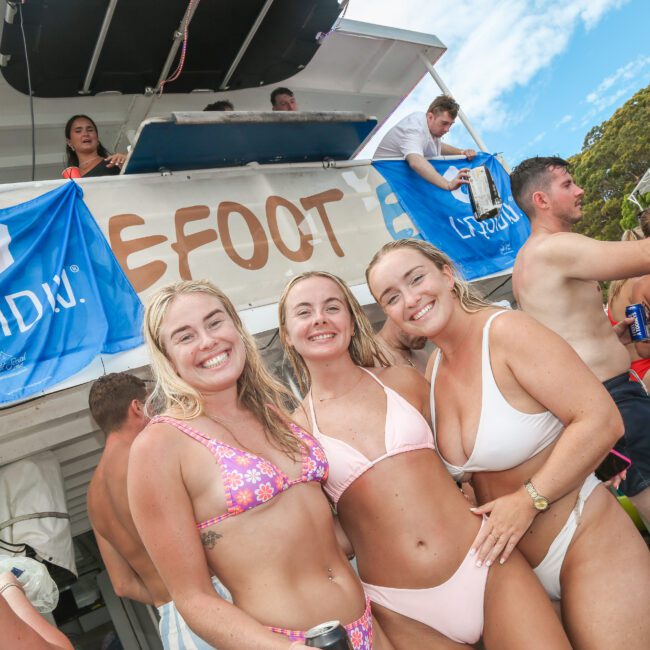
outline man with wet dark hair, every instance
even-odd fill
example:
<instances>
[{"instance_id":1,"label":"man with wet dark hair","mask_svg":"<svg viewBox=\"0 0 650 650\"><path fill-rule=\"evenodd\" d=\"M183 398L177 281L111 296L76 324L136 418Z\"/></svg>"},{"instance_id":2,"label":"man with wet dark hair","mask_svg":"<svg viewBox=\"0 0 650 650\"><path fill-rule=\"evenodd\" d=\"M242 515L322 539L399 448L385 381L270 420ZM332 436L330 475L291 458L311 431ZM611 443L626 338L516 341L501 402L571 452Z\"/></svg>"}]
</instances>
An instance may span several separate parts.
<instances>
[{"instance_id":1,"label":"man with wet dark hair","mask_svg":"<svg viewBox=\"0 0 650 650\"><path fill-rule=\"evenodd\" d=\"M604 311L600 282L641 276L650 272L650 240L623 242L600 241L572 232L572 226L581 220L583 190L573 181L567 161L557 157L539 157L525 160L512 172L511 179L513 197L530 219L532 232L530 237L518 254L513 273L513 288L520 308L563 337L603 383L619 408L625 425L625 435L617 444L617 450L631 459L632 463L622 487L645 521L650 524L650 399L641 384L630 379L630 357L619 336L625 337L631 319L624 319L613 329Z\"/></svg>"},{"instance_id":2,"label":"man with wet dark hair","mask_svg":"<svg viewBox=\"0 0 650 650\"><path fill-rule=\"evenodd\" d=\"M92 417L106 436L104 451L90 483L87 497L88 503L88 512L100 551L117 595L123 597L158 606L170 600L168 593L141 542L132 519L128 504L126 480L130 447L134 439L147 424L144 405L147 395L146 383L141 379L129 373L112 373L101 377L90 387L89 406Z\"/></svg>"},{"instance_id":3,"label":"man with wet dark hair","mask_svg":"<svg viewBox=\"0 0 650 650\"><path fill-rule=\"evenodd\" d=\"M294 93L289 88L283 87L278 87L273 90L270 97L273 111L297 111L299 110Z\"/></svg>"},{"instance_id":4,"label":"man with wet dark hair","mask_svg":"<svg viewBox=\"0 0 650 650\"><path fill-rule=\"evenodd\" d=\"M427 159L443 155L463 155L470 161L477 155L474 149L459 149L442 141L442 137L448 132L454 123L460 109L459 105L453 98L446 95L440 95L430 105L426 113L415 112L404 118L389 130L380 143L373 158L384 158L403 157L412 169L425 180L442 189L452 191L469 182L467 168L460 169L456 177L449 181L437 172Z\"/></svg>"},{"instance_id":5,"label":"man with wet dark hair","mask_svg":"<svg viewBox=\"0 0 650 650\"><path fill-rule=\"evenodd\" d=\"M132 443L148 422L144 407L148 392L145 381L129 373L112 373L101 377L90 387L89 406L92 417L106 436L105 448L90 484L87 497L88 512L100 552L117 595L158 607L161 615L160 629L163 645L166 649L185 650L205 650L210 647L191 632L175 609L168 592L141 541L130 513L127 494L127 474L129 455Z\"/></svg>"}]
</instances>

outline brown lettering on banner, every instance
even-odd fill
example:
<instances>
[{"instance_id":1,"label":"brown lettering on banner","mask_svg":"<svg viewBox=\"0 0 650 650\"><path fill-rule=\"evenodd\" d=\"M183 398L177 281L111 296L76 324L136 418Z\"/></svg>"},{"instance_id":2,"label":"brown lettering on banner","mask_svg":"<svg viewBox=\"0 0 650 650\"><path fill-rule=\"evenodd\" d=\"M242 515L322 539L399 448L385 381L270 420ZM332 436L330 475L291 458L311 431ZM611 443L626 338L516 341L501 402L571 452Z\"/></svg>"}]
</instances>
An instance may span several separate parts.
<instances>
[{"instance_id":1,"label":"brown lettering on banner","mask_svg":"<svg viewBox=\"0 0 650 650\"><path fill-rule=\"evenodd\" d=\"M117 260L137 293L144 291L162 277L168 267L164 261L156 260L135 268L129 268L128 263L128 256L132 253L137 252L167 241L167 237L160 235L154 235L126 240L122 239L122 231L130 226L143 225L145 222L143 218L136 214L120 214L109 218L108 229L110 246Z\"/></svg>"},{"instance_id":2,"label":"brown lettering on banner","mask_svg":"<svg viewBox=\"0 0 650 650\"><path fill-rule=\"evenodd\" d=\"M312 241L313 237L312 232L304 233L301 227L305 222L305 217L298 207L288 200L279 196L269 196L266 202L266 214L272 239L280 252L289 259L295 262L303 262L311 258L314 249ZM300 243L297 250L290 249L283 240L280 233L278 223L277 212L279 207L285 207L294 219L300 239Z\"/></svg>"},{"instance_id":3,"label":"brown lettering on banner","mask_svg":"<svg viewBox=\"0 0 650 650\"><path fill-rule=\"evenodd\" d=\"M224 201L219 204L217 214L217 223L224 250L231 260L241 267L250 270L259 270L268 262L269 246L266 234L260 222L250 209L239 203ZM244 258L235 250L230 233L230 217L231 213L238 213L243 217L250 232L253 246L253 255L249 258Z\"/></svg>"},{"instance_id":4,"label":"brown lettering on banner","mask_svg":"<svg viewBox=\"0 0 650 650\"><path fill-rule=\"evenodd\" d=\"M184 280L192 280L188 257L189 252L218 239L217 232L213 229L208 229L195 233L187 235L184 229L187 223L204 219L210 216L210 211L208 206L202 205L188 207L179 209L175 212L175 220L176 242L171 245L172 249L177 253L179 260L179 275Z\"/></svg>"},{"instance_id":5,"label":"brown lettering on banner","mask_svg":"<svg viewBox=\"0 0 650 650\"><path fill-rule=\"evenodd\" d=\"M326 191L299 199L305 211L315 207L321 219L331 245L336 255L342 257L345 255L337 240L325 208L325 204L331 202L341 200L344 195L342 191L338 189L331 189Z\"/></svg>"}]
</instances>

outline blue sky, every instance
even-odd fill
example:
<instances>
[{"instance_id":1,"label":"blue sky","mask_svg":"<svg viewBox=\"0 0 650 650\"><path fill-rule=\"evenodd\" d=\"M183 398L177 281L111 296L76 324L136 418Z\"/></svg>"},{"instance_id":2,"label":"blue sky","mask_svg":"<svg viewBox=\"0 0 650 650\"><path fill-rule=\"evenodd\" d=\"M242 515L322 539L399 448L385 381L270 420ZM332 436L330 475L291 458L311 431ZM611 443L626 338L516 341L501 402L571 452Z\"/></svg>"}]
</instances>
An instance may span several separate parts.
<instances>
[{"instance_id":1,"label":"blue sky","mask_svg":"<svg viewBox=\"0 0 650 650\"><path fill-rule=\"evenodd\" d=\"M638 90L650 84L650 0L352 0L346 15L350 18L435 34L449 48L436 67L491 151L501 152L512 166L530 155L559 155L567 157L580 151L584 137L591 127L605 120ZM440 91L428 76L414 91L390 120L388 126L412 111L423 110ZM459 122L446 137L448 142L462 146L472 145L471 137ZM372 143L366 152L375 151Z\"/></svg>"}]
</instances>

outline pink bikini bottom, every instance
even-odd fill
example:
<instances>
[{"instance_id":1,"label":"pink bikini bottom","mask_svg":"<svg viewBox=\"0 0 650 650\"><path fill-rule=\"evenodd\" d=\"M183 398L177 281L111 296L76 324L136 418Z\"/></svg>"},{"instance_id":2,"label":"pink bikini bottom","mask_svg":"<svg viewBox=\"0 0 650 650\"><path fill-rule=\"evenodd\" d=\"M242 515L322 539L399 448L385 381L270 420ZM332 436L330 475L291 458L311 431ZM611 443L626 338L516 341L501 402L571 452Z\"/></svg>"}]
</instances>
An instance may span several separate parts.
<instances>
[{"instance_id":1,"label":"pink bikini bottom","mask_svg":"<svg viewBox=\"0 0 650 650\"><path fill-rule=\"evenodd\" d=\"M367 600L365 611L359 619L351 623L344 626L352 643L354 650L372 650L372 618L369 599ZM293 641L304 641L306 632L302 631L289 630L283 628L269 627L270 630L275 633L284 635L288 637Z\"/></svg>"},{"instance_id":2,"label":"pink bikini bottom","mask_svg":"<svg viewBox=\"0 0 650 650\"><path fill-rule=\"evenodd\" d=\"M371 601L392 611L420 622L438 631L457 643L474 644L482 637L484 618L484 595L489 566L476 567L476 558L468 553L454 574L445 582L435 587L422 589L401 589L367 584L363 582L364 590Z\"/></svg>"}]
</instances>

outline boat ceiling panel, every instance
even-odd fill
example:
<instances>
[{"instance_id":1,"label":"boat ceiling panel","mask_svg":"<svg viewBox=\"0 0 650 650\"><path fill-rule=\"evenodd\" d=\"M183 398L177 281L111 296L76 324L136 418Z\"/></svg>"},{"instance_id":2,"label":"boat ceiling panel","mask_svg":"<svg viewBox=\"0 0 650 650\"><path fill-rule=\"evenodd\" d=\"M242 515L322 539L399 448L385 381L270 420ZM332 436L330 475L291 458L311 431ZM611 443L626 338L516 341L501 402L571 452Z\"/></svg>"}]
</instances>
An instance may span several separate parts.
<instances>
[{"instance_id":1,"label":"boat ceiling panel","mask_svg":"<svg viewBox=\"0 0 650 650\"><path fill-rule=\"evenodd\" d=\"M186 0L130 0L123 2L108 0L31 0L22 7L34 96L40 97L76 97L84 87L86 77L98 40L101 46L87 95L110 91L126 94L143 94L146 88L156 88L175 38L190 3ZM317 34L331 29L341 9L338 0L205 0L194 3L195 9L189 28L188 46L182 76L165 92L186 93L198 88L219 89L240 53L240 59L229 77L228 87L232 89L251 87L282 81L307 65L318 49ZM0 46L0 53L11 58L1 72L9 85L28 95L27 73L19 17L14 15L12 22L5 23ZM102 26L108 10L110 18L103 45L101 41ZM262 17L250 42L246 39L257 22ZM175 69L181 54L179 49L171 67Z\"/></svg>"},{"instance_id":2,"label":"boat ceiling panel","mask_svg":"<svg viewBox=\"0 0 650 650\"><path fill-rule=\"evenodd\" d=\"M172 171L239 166L254 162L262 164L277 163L317 162L325 160L346 160L352 157L376 125L376 121L359 114L338 113L276 112L257 112L180 113L166 119L158 118L144 122L139 131L135 145L125 168L126 174L155 172L161 169Z\"/></svg>"}]
</instances>

